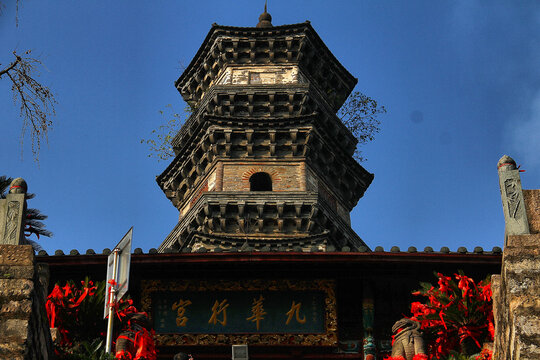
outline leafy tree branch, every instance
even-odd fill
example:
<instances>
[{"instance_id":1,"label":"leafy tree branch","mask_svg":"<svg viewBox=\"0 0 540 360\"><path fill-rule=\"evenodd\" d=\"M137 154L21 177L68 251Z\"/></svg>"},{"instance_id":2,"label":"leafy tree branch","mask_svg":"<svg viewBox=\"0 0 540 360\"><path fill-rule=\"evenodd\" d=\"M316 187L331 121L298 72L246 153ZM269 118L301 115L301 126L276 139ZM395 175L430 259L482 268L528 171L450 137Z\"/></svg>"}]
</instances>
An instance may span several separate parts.
<instances>
[{"instance_id":1,"label":"leafy tree branch","mask_svg":"<svg viewBox=\"0 0 540 360\"><path fill-rule=\"evenodd\" d=\"M377 101L360 92L356 91L349 96L344 104L340 109L337 114L344 124L358 141L357 147L355 151L354 156L357 161L362 162L366 160L359 148L364 144L373 140L376 133L380 131L378 115L386 113L385 107L378 105Z\"/></svg>"},{"instance_id":2,"label":"leafy tree branch","mask_svg":"<svg viewBox=\"0 0 540 360\"><path fill-rule=\"evenodd\" d=\"M174 137L178 132L187 118L191 114L192 110L191 106L186 106L184 110L184 114L176 113L172 108L172 104L167 104L165 110L160 110L159 112L163 120L162 124L152 131L150 137L146 139L141 139L141 143L147 145L150 151L147 157L156 158L160 161L166 160L175 156L172 146L172 141Z\"/></svg>"},{"instance_id":3,"label":"leafy tree branch","mask_svg":"<svg viewBox=\"0 0 540 360\"><path fill-rule=\"evenodd\" d=\"M386 113L385 107L378 104L377 101L360 92L356 91L351 94L338 112L338 116L358 141L357 147L353 156L357 161L362 162L366 160L359 148L364 144L373 140L376 133L380 131L378 115ZM162 124L152 131L149 139L142 139L141 143L146 144L150 150L148 157L158 158L158 161L166 160L175 156L171 143L173 138L178 132L194 108L188 104L184 110L184 114L175 113L172 109L172 105L168 104L165 111L158 111L163 119Z\"/></svg>"}]
</instances>

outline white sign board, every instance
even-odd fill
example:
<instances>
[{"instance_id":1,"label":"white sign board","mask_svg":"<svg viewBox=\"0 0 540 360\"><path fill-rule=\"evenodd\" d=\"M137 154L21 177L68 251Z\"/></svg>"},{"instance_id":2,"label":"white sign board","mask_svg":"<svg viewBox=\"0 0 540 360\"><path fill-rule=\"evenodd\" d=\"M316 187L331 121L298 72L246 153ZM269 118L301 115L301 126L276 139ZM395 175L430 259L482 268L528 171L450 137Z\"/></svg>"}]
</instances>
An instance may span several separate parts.
<instances>
[{"instance_id":1,"label":"white sign board","mask_svg":"<svg viewBox=\"0 0 540 360\"><path fill-rule=\"evenodd\" d=\"M107 280L105 296L104 318L107 317L109 309L109 297L112 285L109 281L113 280L116 285L115 289L116 291L116 301L120 300L127 291L129 283L129 275L131 255L132 233L133 228L131 228L116 246L108 257L107 264Z\"/></svg>"}]
</instances>

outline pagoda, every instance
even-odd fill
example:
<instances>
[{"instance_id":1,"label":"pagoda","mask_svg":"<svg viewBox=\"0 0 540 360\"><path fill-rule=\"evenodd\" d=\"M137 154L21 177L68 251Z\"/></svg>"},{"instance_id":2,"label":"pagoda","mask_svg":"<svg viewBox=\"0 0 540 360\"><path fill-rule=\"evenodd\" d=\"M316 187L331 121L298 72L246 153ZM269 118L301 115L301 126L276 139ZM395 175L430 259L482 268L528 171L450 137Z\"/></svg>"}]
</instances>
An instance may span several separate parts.
<instances>
[{"instance_id":1,"label":"pagoda","mask_svg":"<svg viewBox=\"0 0 540 360\"><path fill-rule=\"evenodd\" d=\"M214 24L194 58L174 85L192 109L192 113L171 143L176 157L157 179L158 184L179 212L179 221L159 247L158 252L299 251L369 251L368 246L350 227L350 213L373 180L373 176L352 157L358 142L336 114L358 81L342 66L325 45L308 21L293 25L273 26L266 7L256 27L233 27Z\"/></svg>"}]
</instances>

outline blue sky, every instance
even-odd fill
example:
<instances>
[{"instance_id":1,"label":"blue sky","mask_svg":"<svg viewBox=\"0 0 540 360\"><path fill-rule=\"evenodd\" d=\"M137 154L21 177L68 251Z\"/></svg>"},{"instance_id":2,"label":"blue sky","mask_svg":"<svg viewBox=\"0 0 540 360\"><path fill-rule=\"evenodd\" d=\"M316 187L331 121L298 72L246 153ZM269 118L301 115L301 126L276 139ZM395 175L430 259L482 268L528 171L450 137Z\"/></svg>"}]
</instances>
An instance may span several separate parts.
<instances>
[{"instance_id":1,"label":"blue sky","mask_svg":"<svg viewBox=\"0 0 540 360\"><path fill-rule=\"evenodd\" d=\"M274 26L309 21L336 57L358 80L357 89L376 99L389 110L381 118L382 128L375 140L362 149L369 160L362 165L376 176L373 183L351 214L353 227L369 246L433 248L484 247L503 246L504 225L495 164L503 154L509 154L527 171L521 175L524 188L540 188L540 3L535 1L300 1L269 1ZM0 64L11 62L11 52L31 49L46 65L40 79L54 91L58 102L54 128L49 135L49 145L42 148L39 166L32 161L29 138L25 139L23 161L20 146L21 122L6 79L0 79L0 174L24 177L37 197L29 203L49 215L46 226L56 235L39 241L50 254L54 249L77 250L112 248L130 227L134 226L134 246L146 250L157 247L177 222L178 213L153 180L168 164L147 157L148 149L139 142L163 121L158 111L171 103L178 112L185 107L173 84L196 52L213 23L236 26L255 26L264 1L243 0L195 2L191 1L46 1L24 0L19 11L19 28L15 26L15 1L7 1L0 17Z\"/></svg>"}]
</instances>

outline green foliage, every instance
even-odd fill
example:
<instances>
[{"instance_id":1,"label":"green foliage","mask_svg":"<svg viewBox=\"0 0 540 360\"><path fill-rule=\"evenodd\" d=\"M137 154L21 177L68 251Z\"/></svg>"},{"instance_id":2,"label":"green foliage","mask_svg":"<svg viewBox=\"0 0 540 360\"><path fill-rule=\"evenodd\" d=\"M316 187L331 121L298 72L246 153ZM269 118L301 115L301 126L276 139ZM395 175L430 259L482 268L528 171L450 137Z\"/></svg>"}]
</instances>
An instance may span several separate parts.
<instances>
[{"instance_id":1,"label":"green foliage","mask_svg":"<svg viewBox=\"0 0 540 360\"><path fill-rule=\"evenodd\" d=\"M0 177L0 199L5 199L6 195L7 195L10 184L12 182L13 178L3 175L1 176Z\"/></svg>"},{"instance_id":2,"label":"green foliage","mask_svg":"<svg viewBox=\"0 0 540 360\"><path fill-rule=\"evenodd\" d=\"M374 139L374 135L380 131L380 121L376 118L380 114L386 113L385 107L378 105L377 101L358 91L354 91L347 99L337 114L344 124L358 141L358 144L354 154L355 159L361 162L366 160L359 147Z\"/></svg>"},{"instance_id":3,"label":"green foliage","mask_svg":"<svg viewBox=\"0 0 540 360\"><path fill-rule=\"evenodd\" d=\"M45 220L49 217L43 214L37 209L32 208L28 208L26 212L26 219L25 224L27 229L31 229L31 233L37 234L40 236L52 237L52 232L46 229L44 224L41 220Z\"/></svg>"},{"instance_id":4,"label":"green foliage","mask_svg":"<svg viewBox=\"0 0 540 360\"><path fill-rule=\"evenodd\" d=\"M474 359L475 356L469 356L465 354L460 353L455 351L451 351L447 358L444 360L467 360Z\"/></svg>"},{"instance_id":5,"label":"green foliage","mask_svg":"<svg viewBox=\"0 0 540 360\"><path fill-rule=\"evenodd\" d=\"M158 161L166 160L175 156L172 144L173 139L193 110L193 108L189 105L185 107L183 114L178 113L173 111L171 103L166 106L165 111L161 110L159 112L162 118L162 124L157 127L156 129L152 130L151 135L148 139L141 139L141 143L146 144L149 148L150 151L148 157L158 158Z\"/></svg>"}]
</instances>

